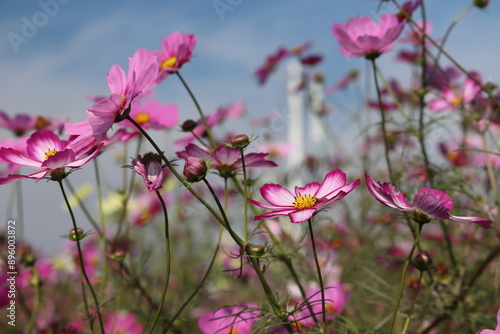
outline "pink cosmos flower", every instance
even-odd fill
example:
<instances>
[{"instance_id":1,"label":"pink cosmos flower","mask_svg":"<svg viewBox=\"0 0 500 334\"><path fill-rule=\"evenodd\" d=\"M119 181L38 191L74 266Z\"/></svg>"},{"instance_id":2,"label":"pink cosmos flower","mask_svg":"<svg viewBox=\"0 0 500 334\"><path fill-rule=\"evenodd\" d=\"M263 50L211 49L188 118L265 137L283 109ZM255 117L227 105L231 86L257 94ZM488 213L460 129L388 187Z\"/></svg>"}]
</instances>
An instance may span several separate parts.
<instances>
[{"instance_id":1,"label":"pink cosmos flower","mask_svg":"<svg viewBox=\"0 0 500 334\"><path fill-rule=\"evenodd\" d=\"M139 154L136 159L132 159L132 167L134 171L143 177L144 182L148 188L150 192L159 190L162 187L163 181L167 172L166 168L162 167L161 163L161 159L159 155L151 152L146 154L142 158Z\"/></svg>"},{"instance_id":2,"label":"pink cosmos flower","mask_svg":"<svg viewBox=\"0 0 500 334\"><path fill-rule=\"evenodd\" d=\"M418 191L413 200L413 205L408 204L403 194L390 183L380 183L375 181L365 172L365 177L368 190L378 201L385 205L398 210L413 213L413 218L420 223L426 223L434 219L441 220L448 220L462 222L471 222L479 225L486 229L491 227L492 221L488 219L476 217L467 217L451 215L449 213L453 208L454 202L446 193L440 190L435 190L427 188L423 188Z\"/></svg>"},{"instance_id":3,"label":"pink cosmos flower","mask_svg":"<svg viewBox=\"0 0 500 334\"><path fill-rule=\"evenodd\" d=\"M350 298L350 297L345 291L341 282L333 281L335 282L330 282L325 285L325 308L327 321L333 320L337 315L342 313ZM307 300L301 308L303 310L294 317L300 325L307 327L315 325L315 321L306 303L310 304L313 312L317 318L321 319L322 309L322 302L321 289L317 288L311 288L306 293Z\"/></svg>"},{"instance_id":4,"label":"pink cosmos flower","mask_svg":"<svg viewBox=\"0 0 500 334\"><path fill-rule=\"evenodd\" d=\"M430 101L428 106L431 111L438 112L445 110L456 110L464 107L473 101L476 97L481 91L481 86L478 85L475 80L468 77L465 81L460 92L455 89L449 88L444 88L441 93L442 95L441 97L437 97Z\"/></svg>"},{"instance_id":5,"label":"pink cosmos flower","mask_svg":"<svg viewBox=\"0 0 500 334\"><path fill-rule=\"evenodd\" d=\"M132 100L132 107L129 116L144 129L150 129L161 130L171 128L179 122L178 118L179 112L177 106L173 104L162 105L158 100L151 100L141 105L137 100ZM135 131L138 131L134 125L128 120L125 120L119 124L134 128Z\"/></svg>"},{"instance_id":6,"label":"pink cosmos flower","mask_svg":"<svg viewBox=\"0 0 500 334\"><path fill-rule=\"evenodd\" d=\"M320 184L316 182L310 183L303 187L295 187L295 195L288 190L277 184L265 184L260 190L262 197L272 205L263 204L250 199L251 203L260 207L274 211L255 216L255 220L262 220L282 215L288 215L292 223L301 223L308 220L320 210L330 205L335 201L339 200L345 196L357 186L361 183L359 179L350 184L346 184L346 174L338 169L330 172L326 175L324 181Z\"/></svg>"},{"instance_id":7,"label":"pink cosmos flower","mask_svg":"<svg viewBox=\"0 0 500 334\"><path fill-rule=\"evenodd\" d=\"M240 334L250 334L252 331L252 326L258 319L260 313L257 309L257 305L251 304L241 304L241 306L227 307L219 309L214 312L208 312L202 315L198 322L198 325L201 331L205 334L231 334L235 333Z\"/></svg>"},{"instance_id":8,"label":"pink cosmos flower","mask_svg":"<svg viewBox=\"0 0 500 334\"><path fill-rule=\"evenodd\" d=\"M222 177L229 177L243 168L243 162L241 158L241 151L238 149L225 146L220 146L212 152L209 152L193 144L188 144L184 151L176 152L177 156L185 160L191 157L197 157L205 161L211 161L211 168L217 170ZM278 165L271 161L265 160L267 153L249 153L244 156L245 168L260 167L275 167Z\"/></svg>"},{"instance_id":9,"label":"pink cosmos flower","mask_svg":"<svg viewBox=\"0 0 500 334\"><path fill-rule=\"evenodd\" d=\"M104 327L105 333L114 334L120 334L124 333L131 334L139 334L143 333L144 329L144 325L140 323L135 314L124 311L118 311L110 314L105 317L105 322Z\"/></svg>"},{"instance_id":10,"label":"pink cosmos flower","mask_svg":"<svg viewBox=\"0 0 500 334\"><path fill-rule=\"evenodd\" d=\"M497 325L495 329L496 330L487 329L479 331L477 334L500 334L500 308L497 313Z\"/></svg>"},{"instance_id":11,"label":"pink cosmos flower","mask_svg":"<svg viewBox=\"0 0 500 334\"><path fill-rule=\"evenodd\" d=\"M129 60L128 74L118 65L113 65L110 70L107 76L108 86L111 93L109 97L102 99L96 103L86 111L88 115L87 121L90 125L92 129L92 134L98 142L105 138L107 132L118 119L119 122L125 111L129 108L131 101L154 84L158 71L158 64L155 56L147 52L145 47L136 51L135 53ZM85 128L81 125L86 122L80 122L75 124L66 124L66 133L72 135L79 135L86 134Z\"/></svg>"},{"instance_id":12,"label":"pink cosmos flower","mask_svg":"<svg viewBox=\"0 0 500 334\"><path fill-rule=\"evenodd\" d=\"M45 129L42 129L32 134L27 141L25 153L16 149L4 147L0 148L0 160L23 166L41 169L40 171L31 174L23 175L12 174L4 178L0 179L0 184L12 182L22 178L39 179L45 178L55 171L64 171L64 168L79 168L95 157L99 153L102 148L102 143L88 156L89 150L83 150L73 147L71 141L63 141L55 134ZM58 176L65 176L68 174L65 173ZM50 175L51 179L55 175Z\"/></svg>"},{"instance_id":13,"label":"pink cosmos flower","mask_svg":"<svg viewBox=\"0 0 500 334\"><path fill-rule=\"evenodd\" d=\"M141 228L145 226L155 218L157 214L161 212L162 206L155 193L147 192L141 192L136 199L134 199L131 206L129 210L127 210L128 216L128 220L132 223L135 228ZM164 201L168 206L170 199L166 194L162 192L161 195Z\"/></svg>"},{"instance_id":14,"label":"pink cosmos flower","mask_svg":"<svg viewBox=\"0 0 500 334\"><path fill-rule=\"evenodd\" d=\"M33 130L35 126L36 121L36 117L28 114L20 113L17 114L12 117L10 117L7 113L0 109L0 127L11 130L13 132L18 136L20 136L29 131Z\"/></svg>"},{"instance_id":15,"label":"pink cosmos flower","mask_svg":"<svg viewBox=\"0 0 500 334\"><path fill-rule=\"evenodd\" d=\"M184 34L182 35L176 31L165 37L162 42L162 50L152 53L157 55L159 66L159 70L157 79L157 83L159 83L165 79L168 75L170 73L179 71L182 65L190 61L195 46L198 38L192 34Z\"/></svg>"},{"instance_id":16,"label":"pink cosmos flower","mask_svg":"<svg viewBox=\"0 0 500 334\"><path fill-rule=\"evenodd\" d=\"M404 22L400 22L395 14L386 14L381 16L378 25L369 17L361 17L350 19L345 27L342 23L335 23L332 27L333 36L339 41L340 50L345 57L364 57L368 59L375 59L381 54L389 50L391 46L400 35L404 27Z\"/></svg>"},{"instance_id":17,"label":"pink cosmos flower","mask_svg":"<svg viewBox=\"0 0 500 334\"><path fill-rule=\"evenodd\" d=\"M258 81L259 85L263 85L267 80L271 73L275 71L280 62L290 55L289 51L281 46L276 52L271 55L267 57L266 61L258 68L254 74Z\"/></svg>"}]
</instances>

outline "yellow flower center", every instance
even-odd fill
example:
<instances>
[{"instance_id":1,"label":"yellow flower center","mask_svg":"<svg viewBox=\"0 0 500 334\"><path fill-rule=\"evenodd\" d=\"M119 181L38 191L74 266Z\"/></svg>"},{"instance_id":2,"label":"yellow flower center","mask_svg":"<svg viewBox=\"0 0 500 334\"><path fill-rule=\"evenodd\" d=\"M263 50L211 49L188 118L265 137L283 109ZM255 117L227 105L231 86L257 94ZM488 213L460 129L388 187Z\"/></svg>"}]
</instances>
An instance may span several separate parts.
<instances>
[{"instance_id":1,"label":"yellow flower center","mask_svg":"<svg viewBox=\"0 0 500 334\"><path fill-rule=\"evenodd\" d=\"M332 314L337 314L337 310L335 306L329 303L326 303L325 306L325 311Z\"/></svg>"},{"instance_id":2,"label":"yellow flower center","mask_svg":"<svg viewBox=\"0 0 500 334\"><path fill-rule=\"evenodd\" d=\"M450 104L453 106L460 106L462 103L462 99L459 95L458 97L456 97L450 101Z\"/></svg>"},{"instance_id":3,"label":"yellow flower center","mask_svg":"<svg viewBox=\"0 0 500 334\"><path fill-rule=\"evenodd\" d=\"M177 58L174 56L172 56L164 61L160 66L161 69L163 69L174 66L177 62Z\"/></svg>"},{"instance_id":4,"label":"yellow flower center","mask_svg":"<svg viewBox=\"0 0 500 334\"><path fill-rule=\"evenodd\" d=\"M228 333L229 334L239 334L239 333L236 329L232 328Z\"/></svg>"},{"instance_id":5,"label":"yellow flower center","mask_svg":"<svg viewBox=\"0 0 500 334\"><path fill-rule=\"evenodd\" d=\"M122 99L119 105L120 108L124 108L125 104L125 99L126 99L125 95L121 94L117 94L122 97Z\"/></svg>"},{"instance_id":6,"label":"yellow flower center","mask_svg":"<svg viewBox=\"0 0 500 334\"><path fill-rule=\"evenodd\" d=\"M49 149L46 153L45 151L45 156L44 160L46 160L51 156L55 155L58 152L55 148L51 150Z\"/></svg>"},{"instance_id":7,"label":"yellow flower center","mask_svg":"<svg viewBox=\"0 0 500 334\"><path fill-rule=\"evenodd\" d=\"M315 205L317 201L317 199L311 195L301 195L298 197L296 197L294 202L293 203L294 207L299 210L307 209Z\"/></svg>"},{"instance_id":8,"label":"yellow flower center","mask_svg":"<svg viewBox=\"0 0 500 334\"><path fill-rule=\"evenodd\" d=\"M147 113L141 112L139 112L136 116L135 120L136 120L137 123L141 125L150 121L150 117Z\"/></svg>"}]
</instances>

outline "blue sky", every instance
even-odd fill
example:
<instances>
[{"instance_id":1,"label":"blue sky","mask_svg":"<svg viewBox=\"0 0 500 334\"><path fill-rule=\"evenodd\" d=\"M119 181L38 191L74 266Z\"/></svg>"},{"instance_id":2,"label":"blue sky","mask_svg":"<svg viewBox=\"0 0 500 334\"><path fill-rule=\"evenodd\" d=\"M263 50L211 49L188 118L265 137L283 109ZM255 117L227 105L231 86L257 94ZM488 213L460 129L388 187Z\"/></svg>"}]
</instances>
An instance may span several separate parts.
<instances>
[{"instance_id":1,"label":"blue sky","mask_svg":"<svg viewBox=\"0 0 500 334\"><path fill-rule=\"evenodd\" d=\"M253 0L217 0L228 5L232 9L221 13L216 10L213 0L182 1L164 0L149 1L73 0L0 0L0 108L10 113L21 112L67 118L74 122L85 119L85 109L92 105L85 96L108 94L106 74L113 64L119 64L126 67L127 60L138 48L159 49L162 38L174 31L197 34L198 41L192 61L182 69L183 75L197 96L205 112L212 112L219 106L241 98L247 103L247 119L283 109L286 103L281 70L263 87L258 87L252 74L266 57L280 46L290 47L309 41L314 43L313 51L324 54L325 61L320 68L325 73L327 85L333 84L352 68L364 69L364 60L347 60L340 53L330 30L334 22L346 22L350 17L363 15L377 17L391 8L375 0L289 0L285 1ZM447 49L467 68L480 70L486 79L496 82L500 81L498 57L500 49L500 8L498 2L493 1L486 10L473 9L457 26L447 45ZM36 242L46 251L54 252L45 240L60 240L58 236L67 232L66 213L58 213L60 195L55 184L23 182L25 201L25 221L30 228L27 237L44 236ZM426 0L428 18L434 26L433 36L441 36L449 24L472 0ZM164 103L178 104L182 120L196 116L193 105L175 77L170 77L157 91L157 97ZM391 53L380 58L380 65L387 75L404 75ZM10 186L0 188L0 211L5 212ZM36 33L26 34L26 25L33 24L39 19ZM25 43L13 47L12 34L25 38ZM46 233L46 226L53 226L55 232ZM0 136L6 137L7 133L0 131ZM55 205L57 210L47 209Z\"/></svg>"}]
</instances>

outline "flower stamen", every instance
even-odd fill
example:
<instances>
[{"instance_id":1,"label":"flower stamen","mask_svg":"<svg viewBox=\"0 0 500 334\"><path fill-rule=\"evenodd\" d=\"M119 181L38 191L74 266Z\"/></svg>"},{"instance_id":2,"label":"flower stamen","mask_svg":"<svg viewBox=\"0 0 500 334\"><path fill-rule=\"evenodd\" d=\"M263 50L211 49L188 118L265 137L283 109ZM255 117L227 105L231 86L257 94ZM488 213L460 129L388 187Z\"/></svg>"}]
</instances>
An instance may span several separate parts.
<instances>
[{"instance_id":1,"label":"flower stamen","mask_svg":"<svg viewBox=\"0 0 500 334\"><path fill-rule=\"evenodd\" d=\"M161 69L163 69L174 66L177 62L177 57L173 56L164 61L160 66Z\"/></svg>"},{"instance_id":2,"label":"flower stamen","mask_svg":"<svg viewBox=\"0 0 500 334\"><path fill-rule=\"evenodd\" d=\"M140 112L136 115L135 119L137 123L141 125L146 123L150 121L150 117L147 113L141 112Z\"/></svg>"},{"instance_id":3,"label":"flower stamen","mask_svg":"<svg viewBox=\"0 0 500 334\"><path fill-rule=\"evenodd\" d=\"M55 148L51 150L50 148L47 152L44 153L45 157L44 160L46 160L51 156L55 155L58 151Z\"/></svg>"},{"instance_id":4,"label":"flower stamen","mask_svg":"<svg viewBox=\"0 0 500 334\"><path fill-rule=\"evenodd\" d=\"M317 200L314 196L310 195L302 195L302 193L299 197L295 197L295 199L293 203L294 207L299 210L307 209L315 205L317 201Z\"/></svg>"}]
</instances>

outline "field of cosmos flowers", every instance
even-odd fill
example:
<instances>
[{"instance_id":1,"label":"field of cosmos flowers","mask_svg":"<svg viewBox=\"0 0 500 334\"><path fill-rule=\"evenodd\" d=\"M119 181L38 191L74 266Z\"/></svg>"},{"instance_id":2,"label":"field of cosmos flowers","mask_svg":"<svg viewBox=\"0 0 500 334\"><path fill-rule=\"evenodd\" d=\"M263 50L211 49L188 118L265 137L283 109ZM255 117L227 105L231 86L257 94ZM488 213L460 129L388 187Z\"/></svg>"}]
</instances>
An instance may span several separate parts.
<instances>
[{"instance_id":1,"label":"field of cosmos flowers","mask_svg":"<svg viewBox=\"0 0 500 334\"><path fill-rule=\"evenodd\" d=\"M333 112L324 98L318 98L318 88L332 98L359 88L360 74L353 70L332 87L324 87L324 75L316 68L323 60L310 43L288 48L280 47L255 70L255 84L263 86L291 62L303 71L289 93L301 97L306 111L304 119L312 117L320 124L313 136L323 133L321 154L300 155L294 141L280 142L270 132L260 136L223 130L222 126L244 116L245 106L241 100L207 113L181 71L190 64L198 39L194 34L174 31L158 42L158 50L139 49L128 58L128 69L114 64L105 77L110 91L90 99L89 106L79 121L0 111L0 126L12 132L0 141L0 186L13 195L12 204L23 199L16 194L17 184L31 182L40 188L57 187L67 215L67 230L53 232L66 238L64 249L55 257L46 256L24 240L15 239L19 221L7 218L0 231L0 333L175 333L234 334L267 333L500 333L500 90L479 72L462 66L447 50L446 42L459 20L452 22L444 36L435 36L425 14L425 0L393 1L395 12L380 13L378 17L362 16L331 24L331 43L347 58L365 58L367 86L359 111L345 106L357 127L359 144L341 148L335 144L335 135L324 128ZM154 98L154 89L168 79L185 88L199 117L186 120L174 104L163 104ZM383 57L395 57L412 71L409 83L385 76L377 61ZM114 165L105 167L123 175L123 183L109 185L101 178L99 159L114 154ZM71 181L73 176L85 169L93 170L93 194ZM489 0L473 0L466 11L486 9ZM177 140L161 141L154 133L180 133ZM254 121L260 127L269 127L274 120L272 115ZM86 223L77 220L75 212L82 212Z\"/></svg>"}]
</instances>

